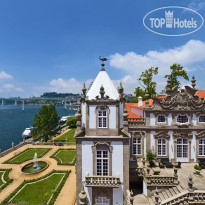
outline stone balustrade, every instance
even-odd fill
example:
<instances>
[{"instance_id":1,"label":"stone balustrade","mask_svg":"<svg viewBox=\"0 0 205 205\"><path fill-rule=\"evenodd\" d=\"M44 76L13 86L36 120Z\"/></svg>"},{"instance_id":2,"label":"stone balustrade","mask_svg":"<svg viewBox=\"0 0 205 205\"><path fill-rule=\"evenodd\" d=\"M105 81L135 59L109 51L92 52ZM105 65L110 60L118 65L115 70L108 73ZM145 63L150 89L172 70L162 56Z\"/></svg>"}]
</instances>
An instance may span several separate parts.
<instances>
[{"instance_id":1,"label":"stone balustrade","mask_svg":"<svg viewBox=\"0 0 205 205\"><path fill-rule=\"evenodd\" d=\"M178 185L178 182L177 177L167 176L156 176L150 175L152 176L145 176L145 180L147 184L147 186L174 186Z\"/></svg>"},{"instance_id":2,"label":"stone balustrade","mask_svg":"<svg viewBox=\"0 0 205 205\"><path fill-rule=\"evenodd\" d=\"M120 184L120 179L119 177L111 176L86 176L85 179L85 186L88 187L108 187L119 188Z\"/></svg>"},{"instance_id":3,"label":"stone balustrade","mask_svg":"<svg viewBox=\"0 0 205 205\"><path fill-rule=\"evenodd\" d=\"M139 167L141 168L137 168L136 171L137 172L139 176L143 176L144 179L148 187L149 186L175 186L179 184L177 175L175 176L166 176L156 175L152 175L150 174L150 170L149 168L145 168ZM149 169L149 173L148 171Z\"/></svg>"},{"instance_id":4,"label":"stone balustrade","mask_svg":"<svg viewBox=\"0 0 205 205\"><path fill-rule=\"evenodd\" d=\"M174 196L170 197L169 199L165 200L158 204L163 205L171 205L188 204L204 204L205 198L205 191L201 190L194 190L196 191L191 190L187 190L183 192Z\"/></svg>"}]
</instances>

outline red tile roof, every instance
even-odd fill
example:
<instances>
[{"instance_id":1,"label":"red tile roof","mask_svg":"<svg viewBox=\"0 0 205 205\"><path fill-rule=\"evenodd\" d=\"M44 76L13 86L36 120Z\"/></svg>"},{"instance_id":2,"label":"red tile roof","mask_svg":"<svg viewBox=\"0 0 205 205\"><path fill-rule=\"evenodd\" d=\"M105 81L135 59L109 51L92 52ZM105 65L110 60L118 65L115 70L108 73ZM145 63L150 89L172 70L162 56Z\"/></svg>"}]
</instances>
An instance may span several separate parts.
<instances>
[{"instance_id":1,"label":"red tile roof","mask_svg":"<svg viewBox=\"0 0 205 205\"><path fill-rule=\"evenodd\" d=\"M198 90L197 92L196 90L196 95L198 95L200 99L203 98L205 98L205 90Z\"/></svg>"}]
</instances>

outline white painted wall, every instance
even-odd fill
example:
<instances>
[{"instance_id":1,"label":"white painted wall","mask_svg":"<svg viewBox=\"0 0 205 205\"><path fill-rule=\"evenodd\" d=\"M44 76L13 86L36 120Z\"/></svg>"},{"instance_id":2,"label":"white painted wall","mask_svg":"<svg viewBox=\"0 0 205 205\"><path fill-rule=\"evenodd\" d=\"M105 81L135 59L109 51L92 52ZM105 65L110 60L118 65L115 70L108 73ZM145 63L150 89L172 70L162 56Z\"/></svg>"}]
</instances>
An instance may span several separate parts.
<instances>
[{"instance_id":1,"label":"white painted wall","mask_svg":"<svg viewBox=\"0 0 205 205\"><path fill-rule=\"evenodd\" d=\"M146 139L147 137L145 133L144 138L144 155L146 158Z\"/></svg>"},{"instance_id":2,"label":"white painted wall","mask_svg":"<svg viewBox=\"0 0 205 205\"><path fill-rule=\"evenodd\" d=\"M174 144L173 135L173 131L169 131L168 134L170 135L169 144L169 159L174 159Z\"/></svg>"},{"instance_id":3,"label":"white painted wall","mask_svg":"<svg viewBox=\"0 0 205 205\"><path fill-rule=\"evenodd\" d=\"M147 192L147 185L145 181L144 180L143 178L143 193L146 197L148 193Z\"/></svg>"},{"instance_id":4,"label":"white painted wall","mask_svg":"<svg viewBox=\"0 0 205 205\"><path fill-rule=\"evenodd\" d=\"M116 119L117 121L116 115L117 117L116 112L116 106L114 105L108 105L110 111L109 118L109 128L114 129L116 129Z\"/></svg>"},{"instance_id":5,"label":"white painted wall","mask_svg":"<svg viewBox=\"0 0 205 205\"><path fill-rule=\"evenodd\" d=\"M89 128L94 128L92 129L96 128L96 112L95 114L96 105L90 105L89 108Z\"/></svg>"},{"instance_id":6,"label":"white painted wall","mask_svg":"<svg viewBox=\"0 0 205 205\"><path fill-rule=\"evenodd\" d=\"M155 150L155 141L154 136L155 132L153 131L151 131L150 134L150 142L151 140L150 145L151 146L150 149L155 152L156 151L158 150Z\"/></svg>"},{"instance_id":7,"label":"white painted wall","mask_svg":"<svg viewBox=\"0 0 205 205\"><path fill-rule=\"evenodd\" d=\"M124 104L120 102L119 106L120 114L120 128L123 128L123 116L124 108Z\"/></svg>"},{"instance_id":8,"label":"white painted wall","mask_svg":"<svg viewBox=\"0 0 205 205\"><path fill-rule=\"evenodd\" d=\"M86 126L86 103L85 102L81 104L81 108L82 118L82 127L85 128Z\"/></svg>"},{"instance_id":9,"label":"white painted wall","mask_svg":"<svg viewBox=\"0 0 205 205\"><path fill-rule=\"evenodd\" d=\"M93 159L92 161L93 157L92 148L93 142L91 141L82 141L82 181L85 181L85 175L88 173L91 177L93 174Z\"/></svg>"},{"instance_id":10,"label":"white painted wall","mask_svg":"<svg viewBox=\"0 0 205 205\"><path fill-rule=\"evenodd\" d=\"M196 148L197 150L196 143L196 133L198 132L194 131L192 132L193 136L193 139L191 141L191 159L195 159L194 160L195 163L197 161L196 156Z\"/></svg>"},{"instance_id":11,"label":"white painted wall","mask_svg":"<svg viewBox=\"0 0 205 205\"><path fill-rule=\"evenodd\" d=\"M155 115L152 113L150 113L150 124L151 126L155 126Z\"/></svg>"},{"instance_id":12,"label":"white painted wall","mask_svg":"<svg viewBox=\"0 0 205 205\"><path fill-rule=\"evenodd\" d=\"M114 176L119 175L121 183L122 181L123 183L123 142L119 141L115 141L117 142L113 142L112 141L111 146L113 146L112 159L112 175Z\"/></svg>"},{"instance_id":13,"label":"white painted wall","mask_svg":"<svg viewBox=\"0 0 205 205\"><path fill-rule=\"evenodd\" d=\"M88 204L91 205L92 203L92 188L90 187L84 187L84 189L87 194Z\"/></svg>"},{"instance_id":14,"label":"white painted wall","mask_svg":"<svg viewBox=\"0 0 205 205\"><path fill-rule=\"evenodd\" d=\"M168 117L168 125L171 126L172 122L172 114L169 114Z\"/></svg>"},{"instance_id":15,"label":"white painted wall","mask_svg":"<svg viewBox=\"0 0 205 205\"><path fill-rule=\"evenodd\" d=\"M113 205L119 204L117 205L123 205L123 194L124 196L123 191L123 185L120 185L120 188L113 188Z\"/></svg>"},{"instance_id":16,"label":"white painted wall","mask_svg":"<svg viewBox=\"0 0 205 205\"><path fill-rule=\"evenodd\" d=\"M197 125L197 118L195 112L192 117L192 121L195 126Z\"/></svg>"}]
</instances>

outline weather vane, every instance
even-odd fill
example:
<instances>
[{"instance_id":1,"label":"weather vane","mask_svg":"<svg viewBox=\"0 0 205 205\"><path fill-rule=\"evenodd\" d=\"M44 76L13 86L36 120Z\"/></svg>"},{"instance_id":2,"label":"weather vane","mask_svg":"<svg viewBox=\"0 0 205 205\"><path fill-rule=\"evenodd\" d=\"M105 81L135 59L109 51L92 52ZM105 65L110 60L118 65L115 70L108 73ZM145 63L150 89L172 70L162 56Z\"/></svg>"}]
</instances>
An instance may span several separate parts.
<instances>
[{"instance_id":1,"label":"weather vane","mask_svg":"<svg viewBox=\"0 0 205 205\"><path fill-rule=\"evenodd\" d=\"M105 71L104 66L105 66L104 62L108 60L107 58L101 58L101 55L99 58L102 62L101 67L102 65L102 67L101 71Z\"/></svg>"}]
</instances>

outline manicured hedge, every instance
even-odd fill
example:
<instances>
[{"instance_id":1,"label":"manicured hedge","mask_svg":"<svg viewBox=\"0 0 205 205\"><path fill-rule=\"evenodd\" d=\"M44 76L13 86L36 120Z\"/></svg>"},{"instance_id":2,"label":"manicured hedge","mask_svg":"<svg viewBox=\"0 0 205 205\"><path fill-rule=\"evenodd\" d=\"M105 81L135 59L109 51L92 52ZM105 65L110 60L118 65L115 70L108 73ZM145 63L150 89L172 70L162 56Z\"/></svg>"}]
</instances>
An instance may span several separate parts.
<instances>
[{"instance_id":1,"label":"manicured hedge","mask_svg":"<svg viewBox=\"0 0 205 205\"><path fill-rule=\"evenodd\" d=\"M9 174L12 169L0 169L0 171L5 171L4 176L4 180L7 182L0 187L0 192L7 186L11 183L14 182L12 181L14 180L9 178Z\"/></svg>"}]
</instances>

